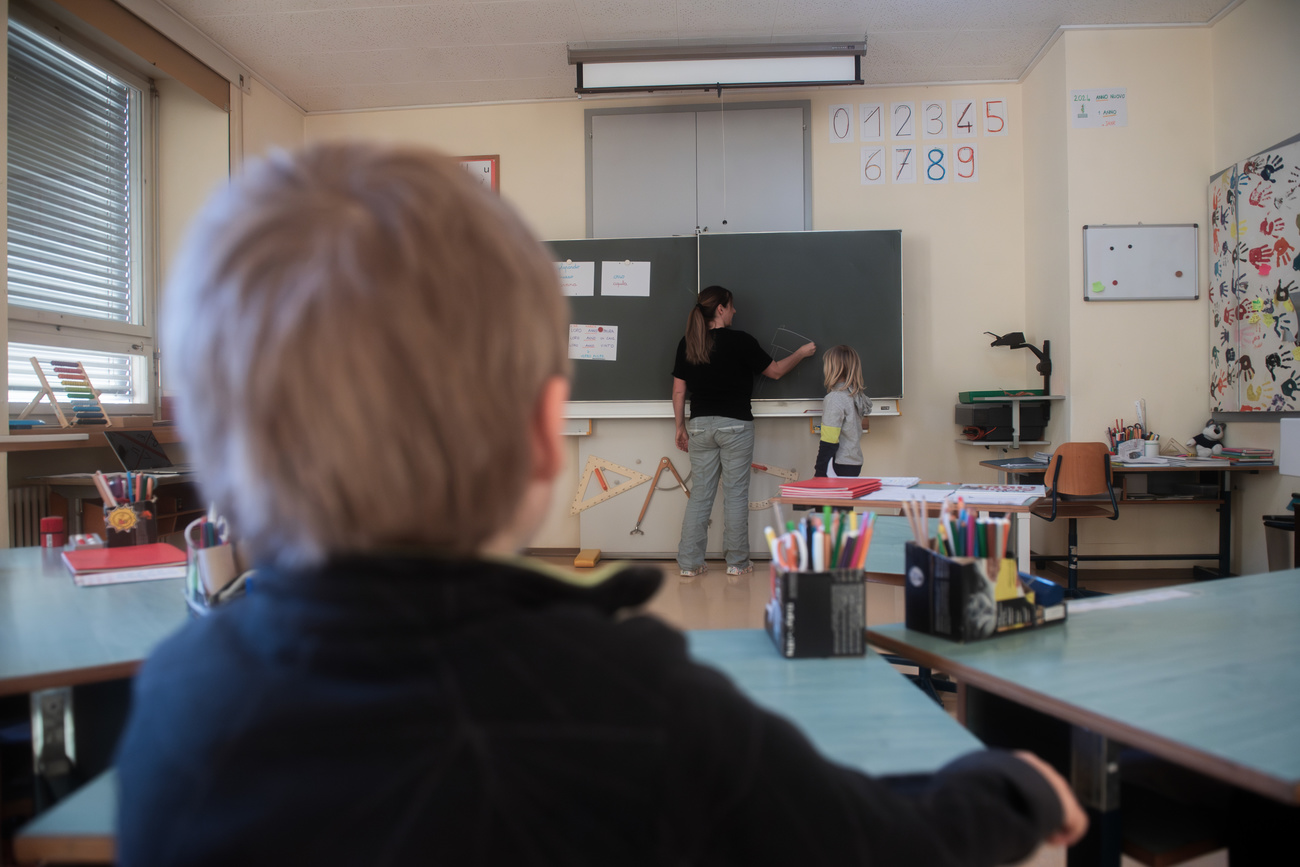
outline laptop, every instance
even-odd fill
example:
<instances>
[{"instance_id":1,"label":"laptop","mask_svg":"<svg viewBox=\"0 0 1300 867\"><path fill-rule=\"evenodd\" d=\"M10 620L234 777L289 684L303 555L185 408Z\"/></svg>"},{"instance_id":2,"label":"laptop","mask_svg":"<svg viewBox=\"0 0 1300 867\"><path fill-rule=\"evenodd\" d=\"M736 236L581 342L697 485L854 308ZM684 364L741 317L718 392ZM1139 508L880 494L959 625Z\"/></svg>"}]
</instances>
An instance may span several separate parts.
<instances>
[{"instance_id":1,"label":"laptop","mask_svg":"<svg viewBox=\"0 0 1300 867\"><path fill-rule=\"evenodd\" d=\"M127 472L160 475L176 475L194 473L191 466L173 464L154 434L150 431L135 430L129 431L110 431L103 431L121 465Z\"/></svg>"}]
</instances>

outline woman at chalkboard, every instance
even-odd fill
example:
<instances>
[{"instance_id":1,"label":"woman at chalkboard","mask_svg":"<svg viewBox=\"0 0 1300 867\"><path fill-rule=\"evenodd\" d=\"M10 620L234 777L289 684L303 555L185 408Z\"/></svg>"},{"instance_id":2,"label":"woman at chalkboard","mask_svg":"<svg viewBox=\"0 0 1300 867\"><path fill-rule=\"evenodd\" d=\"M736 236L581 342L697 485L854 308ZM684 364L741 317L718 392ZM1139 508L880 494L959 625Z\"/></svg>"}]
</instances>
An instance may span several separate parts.
<instances>
[{"instance_id":1,"label":"woman at chalkboard","mask_svg":"<svg viewBox=\"0 0 1300 867\"><path fill-rule=\"evenodd\" d=\"M673 399L676 447L689 453L693 484L683 521L677 559L684 582L706 572L705 556L709 518L721 480L724 499L724 547L729 580L736 581L754 570L749 557L749 485L754 443L753 415L750 402L756 373L777 380L817 350L810 341L786 358L776 362L749 333L729 328L737 311L731 291L716 285L703 289L688 317L685 335L678 345L673 373ZM684 416L687 391L692 405L689 420Z\"/></svg>"}]
</instances>

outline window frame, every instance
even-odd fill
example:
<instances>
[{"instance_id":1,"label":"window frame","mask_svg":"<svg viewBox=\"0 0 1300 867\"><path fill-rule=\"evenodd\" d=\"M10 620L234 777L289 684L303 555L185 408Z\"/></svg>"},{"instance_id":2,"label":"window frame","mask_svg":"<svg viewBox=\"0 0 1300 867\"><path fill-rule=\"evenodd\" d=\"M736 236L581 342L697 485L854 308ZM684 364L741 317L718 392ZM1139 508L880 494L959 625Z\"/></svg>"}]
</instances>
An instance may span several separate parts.
<instances>
[{"instance_id":1,"label":"window frame","mask_svg":"<svg viewBox=\"0 0 1300 867\"><path fill-rule=\"evenodd\" d=\"M34 344L73 351L79 348L125 355L140 360L133 362L132 386L139 398L133 403L105 403L110 415L156 415L159 403L157 324L158 292L156 283L157 229L156 221L157 133L158 98L153 80L100 49L91 37L70 31L65 24L55 24L18 5L10 5L6 22L14 21L130 86L133 133L130 148L133 182L130 273L132 282L130 323L37 309L6 302L8 343ZM15 417L28 403L24 400L8 400L10 416ZM32 415L53 418L53 411L42 401Z\"/></svg>"}]
</instances>

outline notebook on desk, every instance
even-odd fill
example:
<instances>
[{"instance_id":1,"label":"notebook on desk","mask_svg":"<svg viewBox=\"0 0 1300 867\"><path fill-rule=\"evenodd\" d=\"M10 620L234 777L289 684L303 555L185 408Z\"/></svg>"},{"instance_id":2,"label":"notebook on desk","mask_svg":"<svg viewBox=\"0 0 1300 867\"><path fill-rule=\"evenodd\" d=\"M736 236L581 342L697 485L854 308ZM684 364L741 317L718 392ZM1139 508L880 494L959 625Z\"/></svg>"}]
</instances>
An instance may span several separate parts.
<instances>
[{"instance_id":1,"label":"notebook on desk","mask_svg":"<svg viewBox=\"0 0 1300 867\"><path fill-rule=\"evenodd\" d=\"M142 473L154 475L173 475L190 474L193 470L191 466L173 464L154 434L146 429L132 431L105 431L104 435L107 439L124 470L133 473Z\"/></svg>"}]
</instances>

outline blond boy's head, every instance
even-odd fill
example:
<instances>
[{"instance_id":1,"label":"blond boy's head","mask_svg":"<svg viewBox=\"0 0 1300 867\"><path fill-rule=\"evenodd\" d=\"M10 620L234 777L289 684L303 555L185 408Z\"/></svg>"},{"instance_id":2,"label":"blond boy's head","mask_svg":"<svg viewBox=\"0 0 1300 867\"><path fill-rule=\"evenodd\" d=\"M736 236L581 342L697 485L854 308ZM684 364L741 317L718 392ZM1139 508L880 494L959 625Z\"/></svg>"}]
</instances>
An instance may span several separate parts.
<instances>
[{"instance_id":1,"label":"blond boy's head","mask_svg":"<svg viewBox=\"0 0 1300 867\"><path fill-rule=\"evenodd\" d=\"M189 233L164 300L164 369L204 491L259 558L304 564L333 554L414 545L462 556L481 551L502 528L517 522L525 488L539 475L554 475L556 455L538 445L540 400L562 391L567 369L567 313L550 257L509 207L468 178L455 162L430 152L351 143L318 145L294 155L280 154L246 172L208 204Z\"/></svg>"}]
</instances>

